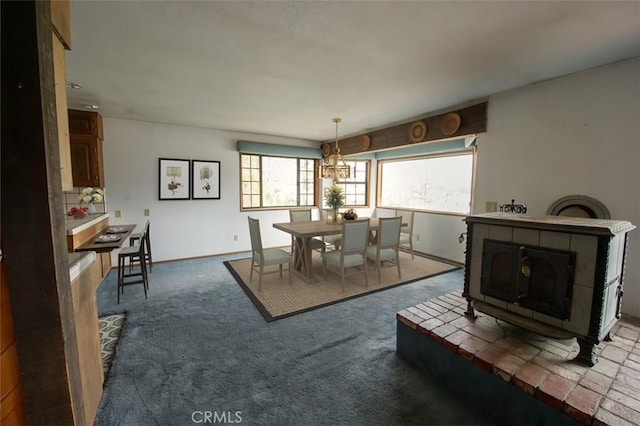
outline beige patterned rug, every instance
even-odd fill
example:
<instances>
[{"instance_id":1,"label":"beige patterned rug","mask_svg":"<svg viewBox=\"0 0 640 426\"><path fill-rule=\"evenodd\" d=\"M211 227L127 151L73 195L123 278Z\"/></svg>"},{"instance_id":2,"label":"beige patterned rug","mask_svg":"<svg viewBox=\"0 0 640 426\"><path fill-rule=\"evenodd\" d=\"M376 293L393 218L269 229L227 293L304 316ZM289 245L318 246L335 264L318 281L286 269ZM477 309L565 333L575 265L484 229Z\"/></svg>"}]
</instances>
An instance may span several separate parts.
<instances>
[{"instance_id":1,"label":"beige patterned rug","mask_svg":"<svg viewBox=\"0 0 640 426\"><path fill-rule=\"evenodd\" d=\"M99 318L99 327L103 366L103 371L106 379L107 376L115 355L115 350L126 318L126 314L115 314Z\"/></svg>"},{"instance_id":2,"label":"beige patterned rug","mask_svg":"<svg viewBox=\"0 0 640 426\"><path fill-rule=\"evenodd\" d=\"M294 274L291 285L288 281L288 272L284 271L282 279L277 272L263 275L262 290L258 292L258 274L254 272L253 281L249 282L251 258L224 262L236 280L267 321L271 321L282 318L393 287L458 269L461 267L417 255L412 260L410 254L400 252L400 262L402 279L398 278L396 266L383 267L381 271L381 282L378 283L376 270L371 262L368 267L368 286L365 286L364 273L346 277L345 291L343 293L340 276L327 270L327 278L323 280L322 263L319 253L314 252L313 263L313 271L318 283L308 285Z\"/></svg>"}]
</instances>

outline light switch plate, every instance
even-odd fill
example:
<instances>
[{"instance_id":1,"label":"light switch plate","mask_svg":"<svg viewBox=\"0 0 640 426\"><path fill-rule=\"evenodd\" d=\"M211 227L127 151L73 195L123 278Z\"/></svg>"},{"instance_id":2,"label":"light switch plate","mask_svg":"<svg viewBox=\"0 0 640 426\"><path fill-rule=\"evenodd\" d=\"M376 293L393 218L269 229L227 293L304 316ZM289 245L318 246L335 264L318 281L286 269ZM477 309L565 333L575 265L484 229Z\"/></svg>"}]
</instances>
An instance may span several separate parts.
<instances>
[{"instance_id":1,"label":"light switch plate","mask_svg":"<svg viewBox=\"0 0 640 426\"><path fill-rule=\"evenodd\" d=\"M150 216L150 209L144 209L144 215L146 216Z\"/></svg>"},{"instance_id":2,"label":"light switch plate","mask_svg":"<svg viewBox=\"0 0 640 426\"><path fill-rule=\"evenodd\" d=\"M117 218L121 217L121 210L115 210L115 217Z\"/></svg>"}]
</instances>

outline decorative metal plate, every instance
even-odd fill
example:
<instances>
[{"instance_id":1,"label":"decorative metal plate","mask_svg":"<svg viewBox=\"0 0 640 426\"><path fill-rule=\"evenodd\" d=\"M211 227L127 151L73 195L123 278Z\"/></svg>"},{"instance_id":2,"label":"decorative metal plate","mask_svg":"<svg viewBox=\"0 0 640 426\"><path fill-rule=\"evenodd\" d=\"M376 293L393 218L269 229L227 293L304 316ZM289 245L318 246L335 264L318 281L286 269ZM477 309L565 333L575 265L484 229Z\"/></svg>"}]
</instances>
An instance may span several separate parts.
<instances>
[{"instance_id":1,"label":"decorative metal plate","mask_svg":"<svg viewBox=\"0 0 640 426\"><path fill-rule=\"evenodd\" d=\"M441 127L441 132L445 135L451 135L455 133L458 129L460 125L461 121L460 116L456 113L449 113L444 116L442 120Z\"/></svg>"},{"instance_id":2,"label":"decorative metal plate","mask_svg":"<svg viewBox=\"0 0 640 426\"><path fill-rule=\"evenodd\" d=\"M423 141L427 133L427 124L423 121L417 121L412 124L409 133L409 138L412 143L415 143Z\"/></svg>"},{"instance_id":3,"label":"decorative metal plate","mask_svg":"<svg viewBox=\"0 0 640 426\"><path fill-rule=\"evenodd\" d=\"M330 144L327 144L323 145L323 153L324 157L328 157L331 153L331 148Z\"/></svg>"},{"instance_id":4,"label":"decorative metal plate","mask_svg":"<svg viewBox=\"0 0 640 426\"><path fill-rule=\"evenodd\" d=\"M362 135L360 143L362 151L363 150L368 150L371 144L371 139L369 135Z\"/></svg>"}]
</instances>

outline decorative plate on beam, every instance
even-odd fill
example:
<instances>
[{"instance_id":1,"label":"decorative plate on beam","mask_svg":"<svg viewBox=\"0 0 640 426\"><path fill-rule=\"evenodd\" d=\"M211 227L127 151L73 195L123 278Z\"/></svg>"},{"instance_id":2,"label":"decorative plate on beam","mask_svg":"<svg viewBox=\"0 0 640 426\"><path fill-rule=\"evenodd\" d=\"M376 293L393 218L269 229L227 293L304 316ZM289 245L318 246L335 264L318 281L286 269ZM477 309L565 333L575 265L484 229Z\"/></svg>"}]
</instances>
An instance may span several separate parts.
<instances>
[{"instance_id":1,"label":"decorative plate on beam","mask_svg":"<svg viewBox=\"0 0 640 426\"><path fill-rule=\"evenodd\" d=\"M360 145L362 150L368 150L371 144L371 139L369 135L363 135L361 138Z\"/></svg>"},{"instance_id":2,"label":"decorative plate on beam","mask_svg":"<svg viewBox=\"0 0 640 426\"><path fill-rule=\"evenodd\" d=\"M427 133L427 127L424 121L415 121L411 126L409 133L409 138L412 143L415 143L423 141Z\"/></svg>"},{"instance_id":3,"label":"decorative plate on beam","mask_svg":"<svg viewBox=\"0 0 640 426\"><path fill-rule=\"evenodd\" d=\"M460 116L456 113L447 113L443 118L441 124L441 131L443 134L448 136L454 134L458 129L460 125L461 121Z\"/></svg>"}]
</instances>

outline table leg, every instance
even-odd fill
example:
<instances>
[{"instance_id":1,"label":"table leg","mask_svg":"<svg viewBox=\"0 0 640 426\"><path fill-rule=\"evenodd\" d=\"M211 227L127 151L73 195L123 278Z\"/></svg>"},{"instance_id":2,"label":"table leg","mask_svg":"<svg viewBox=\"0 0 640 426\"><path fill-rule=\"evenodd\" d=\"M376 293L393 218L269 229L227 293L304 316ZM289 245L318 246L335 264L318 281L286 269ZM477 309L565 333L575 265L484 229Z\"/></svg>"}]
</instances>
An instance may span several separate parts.
<instances>
[{"instance_id":1,"label":"table leg","mask_svg":"<svg viewBox=\"0 0 640 426\"><path fill-rule=\"evenodd\" d=\"M311 237L296 237L294 243L294 270L299 277L308 283L315 283L319 281L314 277L312 269L312 260Z\"/></svg>"}]
</instances>

